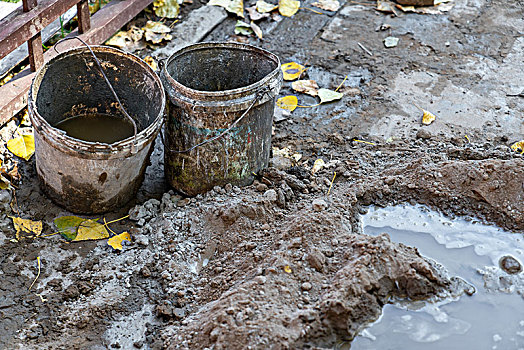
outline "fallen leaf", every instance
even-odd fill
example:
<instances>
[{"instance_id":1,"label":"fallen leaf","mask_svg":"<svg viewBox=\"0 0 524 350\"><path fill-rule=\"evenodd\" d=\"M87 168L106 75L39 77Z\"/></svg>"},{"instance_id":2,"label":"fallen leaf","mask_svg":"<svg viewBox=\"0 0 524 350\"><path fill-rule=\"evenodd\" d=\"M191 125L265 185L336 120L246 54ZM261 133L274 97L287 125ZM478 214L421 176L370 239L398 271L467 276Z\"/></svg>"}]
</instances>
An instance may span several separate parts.
<instances>
[{"instance_id":1,"label":"fallen leaf","mask_svg":"<svg viewBox=\"0 0 524 350\"><path fill-rule=\"evenodd\" d=\"M141 28L134 26L132 26L127 32L132 40L136 42L142 39L144 35L144 30Z\"/></svg>"},{"instance_id":2,"label":"fallen leaf","mask_svg":"<svg viewBox=\"0 0 524 350\"><path fill-rule=\"evenodd\" d=\"M154 44L158 44L165 40L168 41L172 39L172 37L169 33L171 32L171 28L167 26L160 22L148 21L144 27L143 26L145 40Z\"/></svg>"},{"instance_id":3,"label":"fallen leaf","mask_svg":"<svg viewBox=\"0 0 524 350\"><path fill-rule=\"evenodd\" d=\"M323 159L317 159L314 163L314 164L312 168L311 173L314 174L321 170L325 165L325 163Z\"/></svg>"},{"instance_id":4,"label":"fallen leaf","mask_svg":"<svg viewBox=\"0 0 524 350\"><path fill-rule=\"evenodd\" d=\"M242 18L244 18L244 11L243 0L210 0L207 5L219 6L225 8L227 11L235 14Z\"/></svg>"},{"instance_id":5,"label":"fallen leaf","mask_svg":"<svg viewBox=\"0 0 524 350\"><path fill-rule=\"evenodd\" d=\"M156 61L155 60L152 56L146 56L144 59L145 62L155 71L159 70L158 69L158 66Z\"/></svg>"},{"instance_id":6,"label":"fallen leaf","mask_svg":"<svg viewBox=\"0 0 524 350\"><path fill-rule=\"evenodd\" d=\"M446 12L450 11L455 5L446 1L442 1L435 5L437 6L427 6L421 7L409 6L405 6L398 4L395 6L400 9L404 12L409 12L422 14L433 15L437 15Z\"/></svg>"},{"instance_id":7,"label":"fallen leaf","mask_svg":"<svg viewBox=\"0 0 524 350\"><path fill-rule=\"evenodd\" d=\"M513 151L520 152L518 153L524 154L524 140L516 142L510 146Z\"/></svg>"},{"instance_id":8,"label":"fallen leaf","mask_svg":"<svg viewBox=\"0 0 524 350\"><path fill-rule=\"evenodd\" d=\"M283 79L289 81L298 79L301 75L306 69L305 67L295 62L290 62L281 65L281 69L283 73Z\"/></svg>"},{"instance_id":9,"label":"fallen leaf","mask_svg":"<svg viewBox=\"0 0 524 350\"><path fill-rule=\"evenodd\" d=\"M281 108L286 110L293 111L297 108L298 104L298 99L297 97L293 95L288 95L290 96L286 96L279 98L276 102L277 106Z\"/></svg>"},{"instance_id":10,"label":"fallen leaf","mask_svg":"<svg viewBox=\"0 0 524 350\"><path fill-rule=\"evenodd\" d=\"M12 139L7 142L7 148L15 155L28 161L35 152L34 134L25 134L20 137Z\"/></svg>"},{"instance_id":11,"label":"fallen leaf","mask_svg":"<svg viewBox=\"0 0 524 350\"><path fill-rule=\"evenodd\" d=\"M108 239L107 243L112 247L117 250L122 250L122 243L124 240L127 241L131 241L131 236L128 232L124 232L122 233L114 236Z\"/></svg>"},{"instance_id":12,"label":"fallen leaf","mask_svg":"<svg viewBox=\"0 0 524 350\"><path fill-rule=\"evenodd\" d=\"M247 13L248 11L249 17L252 21L257 21L264 18L267 18L271 15L268 13L261 13L257 11L255 6L251 6L253 7L247 7L246 9Z\"/></svg>"},{"instance_id":13,"label":"fallen leaf","mask_svg":"<svg viewBox=\"0 0 524 350\"><path fill-rule=\"evenodd\" d=\"M129 52L133 52L142 49L146 47L146 44L139 40L144 36L144 30L137 28L140 31L133 30L132 34L128 31L121 31L117 33L107 41L104 43L107 45L117 47L124 50ZM139 32L140 34L140 38L138 38Z\"/></svg>"},{"instance_id":14,"label":"fallen leaf","mask_svg":"<svg viewBox=\"0 0 524 350\"><path fill-rule=\"evenodd\" d=\"M384 39L384 44L386 48L390 48L395 47L398 45L399 39L400 38L389 36Z\"/></svg>"},{"instance_id":15,"label":"fallen leaf","mask_svg":"<svg viewBox=\"0 0 524 350\"><path fill-rule=\"evenodd\" d=\"M436 116L430 112L416 105L414 105L418 108L423 112L422 120L422 124L426 125L430 125L436 118Z\"/></svg>"},{"instance_id":16,"label":"fallen leaf","mask_svg":"<svg viewBox=\"0 0 524 350\"><path fill-rule=\"evenodd\" d=\"M252 34L254 32L253 31L250 25L240 20L237 20L237 21L234 32L238 35L244 35L248 36Z\"/></svg>"},{"instance_id":17,"label":"fallen leaf","mask_svg":"<svg viewBox=\"0 0 524 350\"><path fill-rule=\"evenodd\" d=\"M320 103L324 103L333 101L341 99L343 96L343 94L335 91L323 88L322 88L318 90L318 97L320 97Z\"/></svg>"},{"instance_id":18,"label":"fallen leaf","mask_svg":"<svg viewBox=\"0 0 524 350\"><path fill-rule=\"evenodd\" d=\"M101 239L108 238L109 234L105 226L92 219L87 219L82 222L78 227L76 237L72 241L96 240Z\"/></svg>"},{"instance_id":19,"label":"fallen leaf","mask_svg":"<svg viewBox=\"0 0 524 350\"><path fill-rule=\"evenodd\" d=\"M331 11L335 12L336 11L340 8L340 4L338 0L319 0L316 2L312 3L312 5L327 11Z\"/></svg>"},{"instance_id":20,"label":"fallen leaf","mask_svg":"<svg viewBox=\"0 0 524 350\"><path fill-rule=\"evenodd\" d=\"M398 4L402 5L421 6L433 6L434 4L434 0L395 0Z\"/></svg>"},{"instance_id":21,"label":"fallen leaf","mask_svg":"<svg viewBox=\"0 0 524 350\"><path fill-rule=\"evenodd\" d=\"M279 7L278 5L271 4L266 2L262 0L258 0L256 3L256 10L261 13L268 13L273 11Z\"/></svg>"},{"instance_id":22,"label":"fallen leaf","mask_svg":"<svg viewBox=\"0 0 524 350\"><path fill-rule=\"evenodd\" d=\"M284 16L289 17L293 16L299 9L300 7L300 1L294 0L279 0L279 6L278 4L279 13Z\"/></svg>"},{"instance_id":23,"label":"fallen leaf","mask_svg":"<svg viewBox=\"0 0 524 350\"><path fill-rule=\"evenodd\" d=\"M10 189L11 183L8 179L3 176L3 174L0 174L0 190Z\"/></svg>"},{"instance_id":24,"label":"fallen leaf","mask_svg":"<svg viewBox=\"0 0 524 350\"><path fill-rule=\"evenodd\" d=\"M18 169L18 165L16 164L14 164L13 168L9 171L7 173L8 176L12 179L17 181L21 179L21 175L19 173Z\"/></svg>"},{"instance_id":25,"label":"fallen leaf","mask_svg":"<svg viewBox=\"0 0 524 350\"><path fill-rule=\"evenodd\" d=\"M299 80L292 82L292 87L295 91L307 94L313 96L317 96L318 94L318 84L313 80Z\"/></svg>"},{"instance_id":26,"label":"fallen leaf","mask_svg":"<svg viewBox=\"0 0 524 350\"><path fill-rule=\"evenodd\" d=\"M79 225L87 219L74 216L64 216L57 218L53 221L59 232L63 237L70 241L74 240L76 238Z\"/></svg>"},{"instance_id":27,"label":"fallen leaf","mask_svg":"<svg viewBox=\"0 0 524 350\"><path fill-rule=\"evenodd\" d=\"M395 4L392 2L385 0L377 0L377 5L376 9L379 11L388 13L392 13L396 14L395 9Z\"/></svg>"},{"instance_id":28,"label":"fallen leaf","mask_svg":"<svg viewBox=\"0 0 524 350\"><path fill-rule=\"evenodd\" d=\"M273 156L280 156L282 157L291 159L297 162L301 159L302 159L302 155L298 153L292 153L292 151L288 148L290 147L284 147L283 149L279 149L276 147L272 147Z\"/></svg>"},{"instance_id":29,"label":"fallen leaf","mask_svg":"<svg viewBox=\"0 0 524 350\"><path fill-rule=\"evenodd\" d=\"M18 240L20 238L20 234L21 232L30 233L34 233L37 237L41 234L43 226L41 221L33 221L28 219L24 219L17 217L11 217L14 227L16 231L16 239Z\"/></svg>"},{"instance_id":30,"label":"fallen leaf","mask_svg":"<svg viewBox=\"0 0 524 350\"><path fill-rule=\"evenodd\" d=\"M155 0L153 3L153 9L155 13L158 17L172 18L176 18L180 12L180 8L177 0Z\"/></svg>"},{"instance_id":31,"label":"fallen leaf","mask_svg":"<svg viewBox=\"0 0 524 350\"><path fill-rule=\"evenodd\" d=\"M147 21L146 25L143 28L144 31L150 31L156 33L169 33L171 32L171 28L164 24L160 22L151 21Z\"/></svg>"},{"instance_id":32,"label":"fallen leaf","mask_svg":"<svg viewBox=\"0 0 524 350\"><path fill-rule=\"evenodd\" d=\"M261 39L263 38L263 33L260 27L257 25L252 21L250 22L250 26L253 31L258 38Z\"/></svg>"},{"instance_id":33,"label":"fallen leaf","mask_svg":"<svg viewBox=\"0 0 524 350\"><path fill-rule=\"evenodd\" d=\"M290 266L289 265L285 265L287 266L284 266L284 270L286 273L291 274L292 272L292 270Z\"/></svg>"}]
</instances>

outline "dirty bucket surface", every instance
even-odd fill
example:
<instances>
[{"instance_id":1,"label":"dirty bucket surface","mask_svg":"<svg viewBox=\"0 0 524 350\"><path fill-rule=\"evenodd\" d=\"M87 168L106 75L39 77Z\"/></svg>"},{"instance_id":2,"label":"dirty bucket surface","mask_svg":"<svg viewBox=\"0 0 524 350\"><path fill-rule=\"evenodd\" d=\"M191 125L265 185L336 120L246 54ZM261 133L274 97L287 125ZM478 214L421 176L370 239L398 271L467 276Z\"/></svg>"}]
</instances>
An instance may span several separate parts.
<instances>
[{"instance_id":1,"label":"dirty bucket surface","mask_svg":"<svg viewBox=\"0 0 524 350\"><path fill-rule=\"evenodd\" d=\"M229 183L240 186L250 184L254 178L254 174L267 167L270 153L271 131L275 100L282 83L279 58L272 53L252 46L235 43L203 43L187 47L173 54L167 61L161 71L161 78L168 96L168 111L165 144L165 172L168 182L177 190L188 195L194 195L205 192L215 186L221 186ZM194 146L223 134L220 138L197 147Z\"/></svg>"},{"instance_id":2,"label":"dirty bucket surface","mask_svg":"<svg viewBox=\"0 0 524 350\"><path fill-rule=\"evenodd\" d=\"M92 46L93 51L100 62L107 77L126 110L137 126L136 140L133 131L129 134L129 125L124 125L122 113L106 82L100 72L95 60L87 48L77 48L62 53L45 64L36 74L29 93L29 114L35 130L36 160L37 173L44 191L54 201L72 212L85 213L98 213L115 209L125 204L134 196L142 182L154 140L162 125L165 102L165 96L160 79L150 67L138 57L110 47ZM71 132L81 132L76 138L70 136L60 126Z\"/></svg>"}]
</instances>

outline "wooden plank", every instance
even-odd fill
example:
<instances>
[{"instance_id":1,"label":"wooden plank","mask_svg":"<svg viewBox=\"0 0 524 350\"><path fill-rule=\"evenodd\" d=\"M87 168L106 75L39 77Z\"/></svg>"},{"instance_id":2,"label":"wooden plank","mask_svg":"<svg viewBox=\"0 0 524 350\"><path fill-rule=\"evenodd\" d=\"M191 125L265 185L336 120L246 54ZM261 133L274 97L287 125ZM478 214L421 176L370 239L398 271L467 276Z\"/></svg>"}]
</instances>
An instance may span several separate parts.
<instances>
[{"instance_id":1,"label":"wooden plank","mask_svg":"<svg viewBox=\"0 0 524 350\"><path fill-rule=\"evenodd\" d=\"M4 57L28 40L37 34L53 21L70 8L82 0L41 0L35 8L27 12L23 12L23 8L17 9L0 21L0 58Z\"/></svg>"},{"instance_id":2,"label":"wooden plank","mask_svg":"<svg viewBox=\"0 0 524 350\"><path fill-rule=\"evenodd\" d=\"M88 0L83 0L77 4L78 22L78 30L80 34L87 32L90 28L91 27L90 16Z\"/></svg>"},{"instance_id":3,"label":"wooden plank","mask_svg":"<svg viewBox=\"0 0 524 350\"><path fill-rule=\"evenodd\" d=\"M39 33L27 41L29 57L30 68L32 72L35 72L43 65L44 61L42 43L42 38L40 33Z\"/></svg>"},{"instance_id":4,"label":"wooden plank","mask_svg":"<svg viewBox=\"0 0 524 350\"><path fill-rule=\"evenodd\" d=\"M16 49L2 59L0 59L0 79L6 75L10 70L21 62L28 57L28 49L27 45L22 45ZM60 23L60 19L57 19L54 21L41 32L42 38L42 42L44 43L52 37L55 33L59 31L61 27ZM76 6L74 6L61 16L64 23L68 22L76 16ZM3 4L0 0L0 5ZM1 6L0 9L1 12Z\"/></svg>"},{"instance_id":5,"label":"wooden plank","mask_svg":"<svg viewBox=\"0 0 524 350\"><path fill-rule=\"evenodd\" d=\"M23 0L23 11L26 12L27 12L34 8L37 4L37 0Z\"/></svg>"},{"instance_id":6,"label":"wooden plank","mask_svg":"<svg viewBox=\"0 0 524 350\"><path fill-rule=\"evenodd\" d=\"M103 43L150 4L154 0L123 0L121 1L113 1L94 14L91 19L92 29L83 34L78 34L78 29L72 32L68 37L78 36L91 45ZM27 105L27 93L35 73L30 72L27 68L6 85L0 87L0 125L4 124L8 121ZM70 40L60 44L58 48L60 52L74 47L83 46L78 40ZM55 50L48 50L44 55L45 61L49 60L57 55Z\"/></svg>"}]
</instances>

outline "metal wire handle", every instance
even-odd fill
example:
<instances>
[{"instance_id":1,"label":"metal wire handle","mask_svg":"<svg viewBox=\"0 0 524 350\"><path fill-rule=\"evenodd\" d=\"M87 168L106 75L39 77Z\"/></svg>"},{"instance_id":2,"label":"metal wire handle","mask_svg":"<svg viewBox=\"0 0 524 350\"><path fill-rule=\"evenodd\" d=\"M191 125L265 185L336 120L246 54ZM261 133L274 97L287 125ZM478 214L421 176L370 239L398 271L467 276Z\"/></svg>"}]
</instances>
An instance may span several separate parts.
<instances>
[{"instance_id":1,"label":"metal wire handle","mask_svg":"<svg viewBox=\"0 0 524 350\"><path fill-rule=\"evenodd\" d=\"M270 89L267 87L257 93L252 102L245 112L237 119L225 130L219 134L209 139L207 139L185 150L180 151L172 150L167 147L165 142L163 132L161 138L162 142L164 145L164 149L171 153L186 153L206 144L214 141L224 136L244 118L250 111L260 99L263 95L268 94Z\"/></svg>"},{"instance_id":2,"label":"metal wire handle","mask_svg":"<svg viewBox=\"0 0 524 350\"><path fill-rule=\"evenodd\" d=\"M79 40L82 44L86 46L95 60L99 69L99 70L106 82L117 102L121 111L128 120L132 123L134 130L134 139L131 150L131 153L134 154L136 153L137 133L137 128L136 123L132 117L128 114L120 100L120 99L111 84L107 77L99 60L91 48L89 44L88 44L82 39L78 37L71 37L67 38L64 38L58 41L53 47L57 54L61 53L57 50L57 46L62 42L68 40L75 39Z\"/></svg>"}]
</instances>

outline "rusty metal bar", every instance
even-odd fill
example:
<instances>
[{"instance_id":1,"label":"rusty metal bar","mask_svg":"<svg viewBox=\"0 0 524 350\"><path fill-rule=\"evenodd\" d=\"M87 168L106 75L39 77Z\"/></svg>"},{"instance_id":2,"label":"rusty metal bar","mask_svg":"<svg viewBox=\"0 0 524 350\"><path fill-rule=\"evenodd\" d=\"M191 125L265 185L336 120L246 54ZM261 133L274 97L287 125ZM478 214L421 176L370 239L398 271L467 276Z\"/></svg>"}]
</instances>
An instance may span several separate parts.
<instances>
[{"instance_id":1,"label":"rusty metal bar","mask_svg":"<svg viewBox=\"0 0 524 350\"><path fill-rule=\"evenodd\" d=\"M16 10L1 20L0 21L0 58L4 57L28 40L36 35L49 24L70 8L77 4L80 0L40 0L36 7L25 13L22 8ZM35 0L24 1L24 8L32 3L36 3Z\"/></svg>"},{"instance_id":2,"label":"rusty metal bar","mask_svg":"<svg viewBox=\"0 0 524 350\"><path fill-rule=\"evenodd\" d=\"M88 31L91 27L90 16L88 0L81 0L77 5L78 27L78 31L81 35L82 34Z\"/></svg>"},{"instance_id":3,"label":"rusty metal bar","mask_svg":"<svg viewBox=\"0 0 524 350\"><path fill-rule=\"evenodd\" d=\"M105 6L91 17L91 29L86 33L80 34L77 29L67 36L78 36L91 45L103 43L122 27L142 11L146 7L154 1L152 0L127 0L117 1L115 0ZM5 85L0 87L0 125L4 124L8 121L27 105L27 94L34 74L28 69L26 69ZM82 45L78 42L71 40L60 45L60 52L78 46ZM55 50L48 50L44 55L45 62L56 56ZM2 47L1 34L0 35L0 51Z\"/></svg>"}]
</instances>

